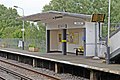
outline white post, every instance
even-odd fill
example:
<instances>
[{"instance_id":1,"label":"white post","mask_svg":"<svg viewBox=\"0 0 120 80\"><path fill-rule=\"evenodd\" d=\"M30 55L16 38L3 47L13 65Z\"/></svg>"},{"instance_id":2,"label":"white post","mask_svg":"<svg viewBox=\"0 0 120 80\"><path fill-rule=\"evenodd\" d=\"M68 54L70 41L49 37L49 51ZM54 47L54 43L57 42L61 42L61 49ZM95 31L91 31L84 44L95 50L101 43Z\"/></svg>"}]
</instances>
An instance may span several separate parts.
<instances>
[{"instance_id":1,"label":"white post","mask_svg":"<svg viewBox=\"0 0 120 80\"><path fill-rule=\"evenodd\" d=\"M22 33L23 39L23 44L22 42L23 45L22 46L24 51L24 30L25 32L24 23L24 18L23 20L23 35ZM22 9L23 11L23 18L24 16L24 9Z\"/></svg>"},{"instance_id":2,"label":"white post","mask_svg":"<svg viewBox=\"0 0 120 80\"><path fill-rule=\"evenodd\" d=\"M97 21L95 24L95 54L93 58L93 59L97 60L101 58L98 57L98 48L96 47L98 47L97 43L98 33L97 35L98 31L97 26Z\"/></svg>"},{"instance_id":3,"label":"white post","mask_svg":"<svg viewBox=\"0 0 120 80\"><path fill-rule=\"evenodd\" d=\"M24 30L25 32L24 25L24 18L23 20L23 26L21 27L24 27L20 30L22 30L22 48L24 51ZM20 7L16 6L13 7L21 9L23 13L23 18L24 16L24 9Z\"/></svg>"},{"instance_id":4,"label":"white post","mask_svg":"<svg viewBox=\"0 0 120 80\"><path fill-rule=\"evenodd\" d=\"M58 73L58 65L59 64L55 63L55 73Z\"/></svg>"},{"instance_id":5,"label":"white post","mask_svg":"<svg viewBox=\"0 0 120 80\"><path fill-rule=\"evenodd\" d=\"M96 72L91 70L90 73L90 80L97 80L97 73Z\"/></svg>"},{"instance_id":6,"label":"white post","mask_svg":"<svg viewBox=\"0 0 120 80\"><path fill-rule=\"evenodd\" d=\"M111 41L109 41L110 31L110 8L111 0L109 0L109 4L108 17L108 48L110 46L109 42Z\"/></svg>"},{"instance_id":7,"label":"white post","mask_svg":"<svg viewBox=\"0 0 120 80\"><path fill-rule=\"evenodd\" d=\"M110 8L111 0L109 0L108 15L108 32L107 45L107 54L106 63L109 64L110 63L109 59L110 61L110 37L109 39L110 33Z\"/></svg>"},{"instance_id":8,"label":"white post","mask_svg":"<svg viewBox=\"0 0 120 80\"><path fill-rule=\"evenodd\" d=\"M32 66L35 67L36 66L35 63L35 59L33 59L33 63Z\"/></svg>"}]
</instances>

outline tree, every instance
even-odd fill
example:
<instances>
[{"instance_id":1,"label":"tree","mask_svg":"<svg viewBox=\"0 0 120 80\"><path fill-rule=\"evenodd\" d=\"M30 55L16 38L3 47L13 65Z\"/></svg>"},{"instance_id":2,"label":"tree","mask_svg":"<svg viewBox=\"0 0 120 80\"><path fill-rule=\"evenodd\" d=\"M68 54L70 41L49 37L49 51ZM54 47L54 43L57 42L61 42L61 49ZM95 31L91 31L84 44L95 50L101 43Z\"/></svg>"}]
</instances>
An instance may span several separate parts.
<instances>
[{"instance_id":1,"label":"tree","mask_svg":"<svg viewBox=\"0 0 120 80\"><path fill-rule=\"evenodd\" d=\"M43 26L41 22L38 22L35 26L32 22L31 25L29 25L26 29L25 34L25 38L28 39L32 39L45 40L45 32L46 34L45 30L46 32L45 26Z\"/></svg>"},{"instance_id":2,"label":"tree","mask_svg":"<svg viewBox=\"0 0 120 80\"><path fill-rule=\"evenodd\" d=\"M22 20L19 20L16 18L20 17L18 14L16 9L8 8L3 5L0 5L0 38L22 38L22 31L21 31L23 23L22 24ZM25 28L30 25L30 23L25 21Z\"/></svg>"},{"instance_id":3,"label":"tree","mask_svg":"<svg viewBox=\"0 0 120 80\"><path fill-rule=\"evenodd\" d=\"M16 18L20 16L18 14L16 10L17 9L8 8L3 5L0 5L0 38L7 38L5 37L13 38L13 33L15 32L16 28L19 29L17 27L21 26L22 25L22 21L17 21Z\"/></svg>"}]
</instances>

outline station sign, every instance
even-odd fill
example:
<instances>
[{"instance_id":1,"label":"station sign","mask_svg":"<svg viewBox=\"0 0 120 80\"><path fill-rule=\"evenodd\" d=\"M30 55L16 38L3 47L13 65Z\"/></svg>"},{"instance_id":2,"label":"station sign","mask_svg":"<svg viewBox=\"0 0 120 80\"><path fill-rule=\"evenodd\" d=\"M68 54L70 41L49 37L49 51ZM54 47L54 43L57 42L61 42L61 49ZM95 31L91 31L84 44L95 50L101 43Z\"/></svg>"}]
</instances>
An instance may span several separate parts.
<instances>
[{"instance_id":1,"label":"station sign","mask_svg":"<svg viewBox=\"0 0 120 80\"><path fill-rule=\"evenodd\" d=\"M66 29L67 28L67 24L61 24L57 26L59 27L57 28L62 29Z\"/></svg>"},{"instance_id":2,"label":"station sign","mask_svg":"<svg viewBox=\"0 0 120 80\"><path fill-rule=\"evenodd\" d=\"M104 22L105 14L93 14L92 17L92 22Z\"/></svg>"}]
</instances>

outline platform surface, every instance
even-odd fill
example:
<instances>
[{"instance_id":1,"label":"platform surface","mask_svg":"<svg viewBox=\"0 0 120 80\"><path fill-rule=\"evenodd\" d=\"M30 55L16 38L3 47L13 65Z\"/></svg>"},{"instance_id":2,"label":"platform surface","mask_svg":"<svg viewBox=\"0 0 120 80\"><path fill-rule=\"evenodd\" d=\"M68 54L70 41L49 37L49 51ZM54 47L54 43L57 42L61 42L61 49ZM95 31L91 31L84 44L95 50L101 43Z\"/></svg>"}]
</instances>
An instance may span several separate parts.
<instances>
[{"instance_id":1,"label":"platform surface","mask_svg":"<svg viewBox=\"0 0 120 80\"><path fill-rule=\"evenodd\" d=\"M66 55L61 54L63 53L56 53L58 52L54 53L44 53L36 52L32 52L21 50L15 49L5 48L1 48L0 51L3 51L16 54L27 56L38 58L52 61L62 63L73 65L82 67L96 70L100 71L107 72L120 75L120 64L109 64L109 65L105 63L103 63L103 59L98 60L94 60L91 58L86 58L82 56L84 55L80 55L76 56L75 54L69 54L69 53Z\"/></svg>"}]
</instances>

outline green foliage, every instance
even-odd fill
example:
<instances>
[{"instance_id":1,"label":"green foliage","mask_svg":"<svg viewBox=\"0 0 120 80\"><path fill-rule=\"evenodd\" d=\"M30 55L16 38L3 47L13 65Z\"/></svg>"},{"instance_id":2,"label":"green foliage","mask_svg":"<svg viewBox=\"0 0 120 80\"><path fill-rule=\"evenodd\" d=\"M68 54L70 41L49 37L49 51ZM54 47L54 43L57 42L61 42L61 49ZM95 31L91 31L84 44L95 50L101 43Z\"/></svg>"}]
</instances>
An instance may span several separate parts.
<instances>
[{"instance_id":1,"label":"green foliage","mask_svg":"<svg viewBox=\"0 0 120 80\"><path fill-rule=\"evenodd\" d=\"M18 28L16 28L22 25L22 21L18 20L20 21L16 20L16 18L20 17L17 13L16 9L8 8L3 5L0 5L0 38L7 38L5 37L10 38L14 38L13 34L15 34L15 33Z\"/></svg>"},{"instance_id":2,"label":"green foliage","mask_svg":"<svg viewBox=\"0 0 120 80\"><path fill-rule=\"evenodd\" d=\"M36 47L35 44L30 44L29 47L34 47L35 48Z\"/></svg>"},{"instance_id":3,"label":"green foliage","mask_svg":"<svg viewBox=\"0 0 120 80\"><path fill-rule=\"evenodd\" d=\"M107 35L107 25L106 25L102 27L102 34L103 32L102 37L106 37Z\"/></svg>"},{"instance_id":4,"label":"green foliage","mask_svg":"<svg viewBox=\"0 0 120 80\"><path fill-rule=\"evenodd\" d=\"M22 33L21 29L23 28L23 24L22 20L16 19L20 17L17 12L16 9L8 8L3 5L0 5L0 38L22 38ZM39 21L38 25L34 25L33 22L31 25L30 23L25 21L25 39L34 39L45 40L45 28ZM38 27L39 29L39 30L37 29Z\"/></svg>"},{"instance_id":5,"label":"green foliage","mask_svg":"<svg viewBox=\"0 0 120 80\"><path fill-rule=\"evenodd\" d=\"M25 31L25 38L28 39L32 39L45 40L45 32L46 34L45 30L46 32L45 26L42 25L42 23L38 22L38 24L36 25L33 24L28 26Z\"/></svg>"}]
</instances>

